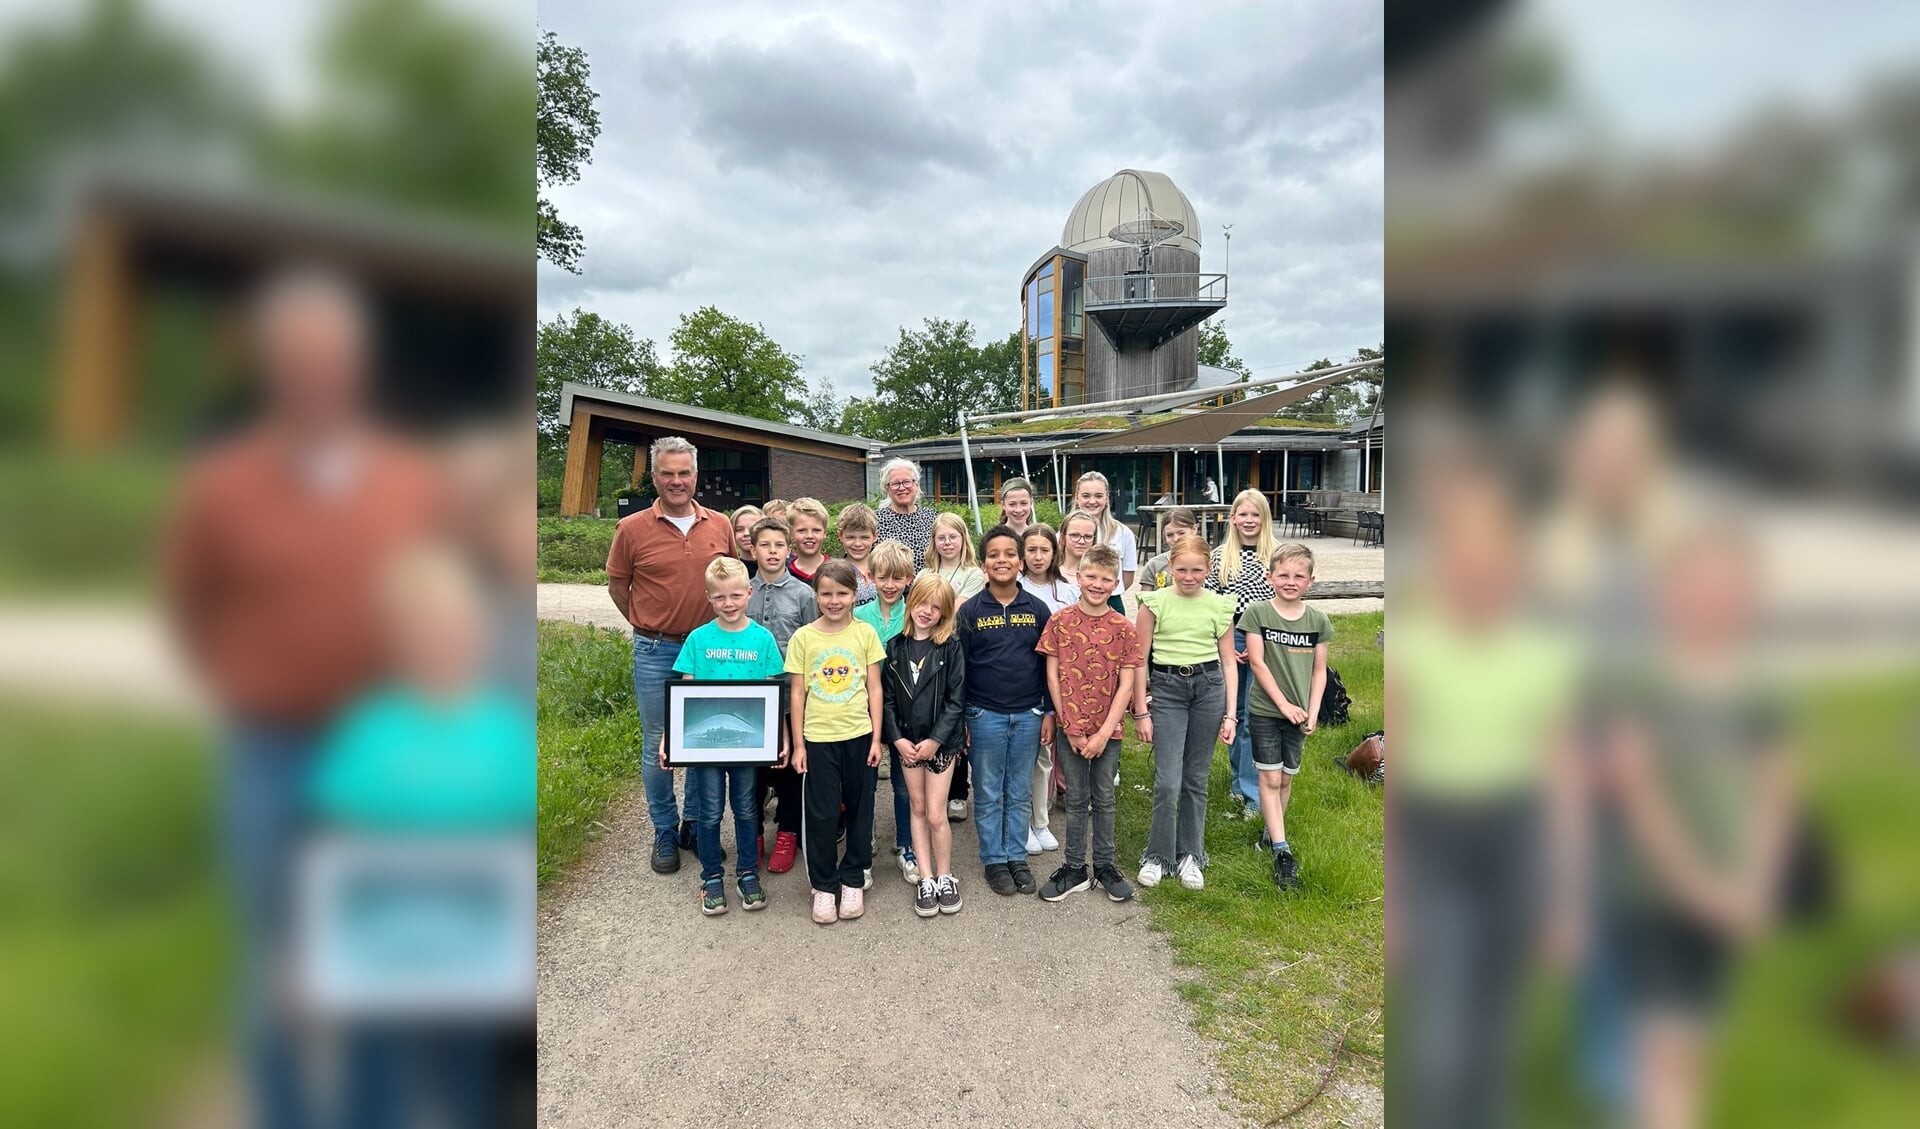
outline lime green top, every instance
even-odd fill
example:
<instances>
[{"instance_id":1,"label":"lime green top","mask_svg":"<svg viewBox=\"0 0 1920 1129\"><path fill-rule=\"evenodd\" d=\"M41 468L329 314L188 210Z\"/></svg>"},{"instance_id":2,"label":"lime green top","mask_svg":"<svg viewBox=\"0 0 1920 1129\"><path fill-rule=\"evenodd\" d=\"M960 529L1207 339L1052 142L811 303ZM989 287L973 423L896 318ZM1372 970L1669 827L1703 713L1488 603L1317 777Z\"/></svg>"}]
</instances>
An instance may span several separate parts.
<instances>
[{"instance_id":1,"label":"lime green top","mask_svg":"<svg viewBox=\"0 0 1920 1129\"><path fill-rule=\"evenodd\" d=\"M1387 692L1394 704L1396 786L1434 800L1464 802L1502 799L1534 788L1572 701L1577 677L1573 647L1544 628L1524 623L1501 624L1482 632L1462 630L1429 613L1415 612L1396 618L1387 673Z\"/></svg>"},{"instance_id":2,"label":"lime green top","mask_svg":"<svg viewBox=\"0 0 1920 1129\"><path fill-rule=\"evenodd\" d=\"M1155 621L1149 661L1165 665L1184 665L1208 662L1219 659L1218 639L1232 628L1234 597L1203 591L1192 598L1182 597L1171 587L1138 593L1139 603L1153 612Z\"/></svg>"}]
</instances>

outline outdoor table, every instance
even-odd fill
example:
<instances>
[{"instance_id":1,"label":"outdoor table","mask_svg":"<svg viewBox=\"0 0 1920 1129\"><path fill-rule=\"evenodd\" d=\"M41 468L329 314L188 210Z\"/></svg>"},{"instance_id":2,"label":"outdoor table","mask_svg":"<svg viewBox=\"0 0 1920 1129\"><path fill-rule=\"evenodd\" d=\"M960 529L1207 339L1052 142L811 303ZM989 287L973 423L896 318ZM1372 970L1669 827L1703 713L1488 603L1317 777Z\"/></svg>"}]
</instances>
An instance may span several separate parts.
<instances>
[{"instance_id":1,"label":"outdoor table","mask_svg":"<svg viewBox=\"0 0 1920 1129\"><path fill-rule=\"evenodd\" d=\"M1153 549L1157 553L1164 544L1163 530L1166 511L1181 508L1193 511L1200 522L1200 534L1209 546L1213 544L1208 526L1210 521L1227 518L1232 508L1228 503L1157 503L1137 506L1137 511L1144 513L1151 513L1154 517Z\"/></svg>"}]
</instances>

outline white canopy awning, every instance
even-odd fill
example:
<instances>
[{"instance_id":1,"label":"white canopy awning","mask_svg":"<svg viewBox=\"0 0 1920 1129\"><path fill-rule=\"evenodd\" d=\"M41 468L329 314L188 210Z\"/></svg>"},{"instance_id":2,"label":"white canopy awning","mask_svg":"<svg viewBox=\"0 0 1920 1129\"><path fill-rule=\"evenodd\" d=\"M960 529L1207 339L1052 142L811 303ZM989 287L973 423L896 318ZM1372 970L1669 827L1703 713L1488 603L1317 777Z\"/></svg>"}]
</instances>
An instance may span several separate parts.
<instances>
[{"instance_id":1,"label":"white canopy awning","mask_svg":"<svg viewBox=\"0 0 1920 1129\"><path fill-rule=\"evenodd\" d=\"M1077 451L1147 445L1190 447L1212 446L1263 418L1324 388L1352 378L1352 371L1342 371L1333 375L1309 380L1222 406L1179 415L1172 419L1123 431L1109 432L1062 444L1056 449ZM1329 429L1330 442L1342 445L1349 440L1345 431Z\"/></svg>"}]
</instances>

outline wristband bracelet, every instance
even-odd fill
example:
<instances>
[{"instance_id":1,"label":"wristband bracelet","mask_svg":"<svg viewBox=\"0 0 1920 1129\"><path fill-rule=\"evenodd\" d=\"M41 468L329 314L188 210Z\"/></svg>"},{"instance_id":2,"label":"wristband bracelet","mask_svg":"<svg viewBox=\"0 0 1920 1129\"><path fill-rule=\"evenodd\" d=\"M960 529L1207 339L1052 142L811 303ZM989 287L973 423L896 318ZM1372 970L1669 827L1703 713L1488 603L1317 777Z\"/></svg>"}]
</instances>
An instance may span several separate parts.
<instances>
[{"instance_id":1,"label":"wristband bracelet","mask_svg":"<svg viewBox=\"0 0 1920 1129\"><path fill-rule=\"evenodd\" d=\"M1132 713L1130 716L1136 720L1145 719L1150 718L1150 712L1142 712L1140 713Z\"/></svg>"}]
</instances>

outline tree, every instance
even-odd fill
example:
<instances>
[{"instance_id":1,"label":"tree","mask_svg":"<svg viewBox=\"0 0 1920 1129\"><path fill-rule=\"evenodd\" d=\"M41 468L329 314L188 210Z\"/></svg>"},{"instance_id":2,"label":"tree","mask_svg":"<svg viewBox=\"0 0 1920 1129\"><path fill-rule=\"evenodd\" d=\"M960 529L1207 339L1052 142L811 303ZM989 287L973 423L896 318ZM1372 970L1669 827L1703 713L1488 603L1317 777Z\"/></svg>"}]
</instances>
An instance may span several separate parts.
<instances>
[{"instance_id":1,"label":"tree","mask_svg":"<svg viewBox=\"0 0 1920 1129\"><path fill-rule=\"evenodd\" d=\"M843 425L843 417L848 402L838 396L834 385L830 378L823 374L819 379L813 392L805 397L795 421L800 425L824 431L838 431Z\"/></svg>"},{"instance_id":2,"label":"tree","mask_svg":"<svg viewBox=\"0 0 1920 1129\"><path fill-rule=\"evenodd\" d=\"M276 130L269 145L272 168L304 185L414 212L433 212L504 231L524 231L526 185L524 123L536 91L524 69L524 44L492 24L433 0L352 0L332 7L337 14L319 39L316 63L318 90L311 110Z\"/></svg>"},{"instance_id":3,"label":"tree","mask_svg":"<svg viewBox=\"0 0 1920 1129\"><path fill-rule=\"evenodd\" d=\"M803 358L780 347L759 324L745 322L708 306L681 317L670 338L674 361L659 382L659 396L685 404L783 422L801 417L806 387L801 371Z\"/></svg>"},{"instance_id":4,"label":"tree","mask_svg":"<svg viewBox=\"0 0 1920 1129\"><path fill-rule=\"evenodd\" d=\"M564 439L568 422L559 418L562 382L571 381L613 391L646 395L662 373L652 340L638 339L628 326L609 321L595 313L576 308L571 314L561 314L540 325L537 342L537 388L538 428L543 441Z\"/></svg>"},{"instance_id":5,"label":"tree","mask_svg":"<svg viewBox=\"0 0 1920 1129\"><path fill-rule=\"evenodd\" d=\"M1019 334L984 346L975 345L973 327L966 321L927 318L919 331L901 327L899 339L871 369L875 377L874 396L854 399L847 408L847 427L855 433L892 442L958 431L960 413L978 414L1020 407Z\"/></svg>"},{"instance_id":6,"label":"tree","mask_svg":"<svg viewBox=\"0 0 1920 1129\"><path fill-rule=\"evenodd\" d=\"M1208 320L1201 324L1198 331L1197 350L1199 364L1228 369L1239 373L1243 384L1251 375L1250 367L1234 354L1223 321Z\"/></svg>"},{"instance_id":7,"label":"tree","mask_svg":"<svg viewBox=\"0 0 1920 1129\"><path fill-rule=\"evenodd\" d=\"M1351 374L1348 380L1313 392L1284 411L1287 416L1303 419L1352 424L1372 415L1384 380L1384 371L1377 367L1370 367ZM1385 355L1382 348L1361 347L1350 361L1377 360ZM1339 367L1334 361L1322 357L1305 367L1310 372Z\"/></svg>"},{"instance_id":8,"label":"tree","mask_svg":"<svg viewBox=\"0 0 1920 1129\"><path fill-rule=\"evenodd\" d=\"M596 92L588 84L590 69L584 50L561 45L552 31L541 35L537 51L538 106L536 136L537 182L542 189L576 182L600 131ZM542 194L537 205L537 255L575 274L584 241L578 227L561 220L554 204Z\"/></svg>"}]
</instances>

